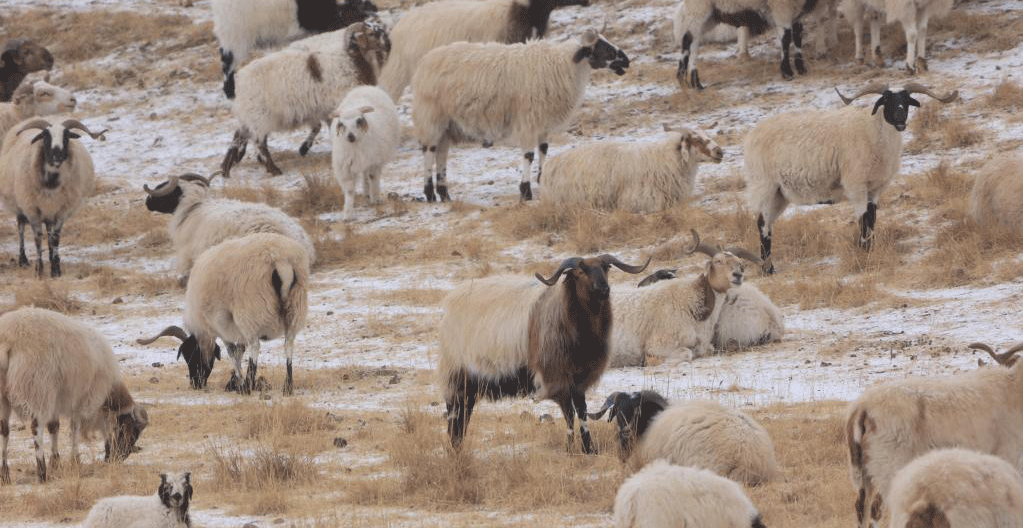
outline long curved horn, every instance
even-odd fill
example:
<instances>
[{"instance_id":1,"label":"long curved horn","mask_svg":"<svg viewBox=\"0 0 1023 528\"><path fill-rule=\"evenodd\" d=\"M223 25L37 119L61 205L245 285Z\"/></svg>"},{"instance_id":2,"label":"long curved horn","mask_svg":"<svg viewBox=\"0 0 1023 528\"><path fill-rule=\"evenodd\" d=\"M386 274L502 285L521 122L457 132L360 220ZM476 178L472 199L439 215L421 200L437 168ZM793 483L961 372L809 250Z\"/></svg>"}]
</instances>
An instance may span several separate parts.
<instances>
[{"instance_id":1,"label":"long curved horn","mask_svg":"<svg viewBox=\"0 0 1023 528\"><path fill-rule=\"evenodd\" d=\"M179 176L171 176L168 181L166 186L162 189L150 189L148 184L144 184L143 188L146 193L153 197L159 197L164 196L172 192L176 187L177 189Z\"/></svg>"},{"instance_id":2,"label":"long curved horn","mask_svg":"<svg viewBox=\"0 0 1023 528\"><path fill-rule=\"evenodd\" d=\"M1015 362L1015 358L1013 357L1018 351L1023 350L1023 343L1017 344L1004 353L998 354L990 347L986 344L977 342L978 343L971 343L967 348L983 350L988 353L998 364L1011 367Z\"/></svg>"},{"instance_id":3,"label":"long curved horn","mask_svg":"<svg viewBox=\"0 0 1023 528\"><path fill-rule=\"evenodd\" d=\"M743 248L739 247L731 247L729 248L725 248L725 251L729 252L736 256L747 260L756 264L762 264L761 258L757 256L753 253Z\"/></svg>"},{"instance_id":4,"label":"long curved horn","mask_svg":"<svg viewBox=\"0 0 1023 528\"><path fill-rule=\"evenodd\" d=\"M919 93L927 95L936 100L942 103L948 103L954 101L958 96L958 90L955 90L941 97L937 95L930 89L920 84L913 82L911 82L904 85L904 89L910 93Z\"/></svg>"},{"instance_id":5,"label":"long curved horn","mask_svg":"<svg viewBox=\"0 0 1023 528\"><path fill-rule=\"evenodd\" d=\"M703 253L711 257L715 256L720 250L705 242L702 242L696 230L691 228L691 233L694 239L692 249L683 250L687 256L698 252Z\"/></svg>"},{"instance_id":6,"label":"long curved horn","mask_svg":"<svg viewBox=\"0 0 1023 528\"><path fill-rule=\"evenodd\" d=\"M881 95L888 89L888 85L878 82L876 83L872 83L850 98L843 96L836 86L835 90L846 106L854 100L864 95L873 94Z\"/></svg>"},{"instance_id":7,"label":"long curved horn","mask_svg":"<svg viewBox=\"0 0 1023 528\"><path fill-rule=\"evenodd\" d=\"M572 257L564 260L552 277L548 279L544 279L543 276L538 273L534 274L536 278L548 286L552 286L556 284L563 272L569 269L576 268L582 259L579 257Z\"/></svg>"},{"instance_id":8,"label":"long curved horn","mask_svg":"<svg viewBox=\"0 0 1023 528\"><path fill-rule=\"evenodd\" d=\"M61 124L66 128L71 128L83 131L90 136L94 140L98 139L102 141L106 141L105 134L110 129L105 129L97 133L92 132L81 122L75 119L67 119Z\"/></svg>"},{"instance_id":9,"label":"long curved horn","mask_svg":"<svg viewBox=\"0 0 1023 528\"><path fill-rule=\"evenodd\" d=\"M195 173L187 173L180 176L179 177L180 180L191 182L197 182L202 184L208 188L210 184L210 179Z\"/></svg>"},{"instance_id":10,"label":"long curved horn","mask_svg":"<svg viewBox=\"0 0 1023 528\"><path fill-rule=\"evenodd\" d=\"M596 412L588 413L588 419L595 420L601 419L605 412L611 409L611 411L608 415L608 422L612 421L614 417L614 408L617 402L618 397L623 393L620 392L613 392L606 400L601 408Z\"/></svg>"},{"instance_id":11,"label":"long curved horn","mask_svg":"<svg viewBox=\"0 0 1023 528\"><path fill-rule=\"evenodd\" d=\"M651 261L651 257L648 257L647 261L641 266L633 265L629 265L622 262L614 256L609 254L605 254L598 257L601 261L614 266L621 270L631 274L636 274L644 271Z\"/></svg>"},{"instance_id":12,"label":"long curved horn","mask_svg":"<svg viewBox=\"0 0 1023 528\"><path fill-rule=\"evenodd\" d=\"M51 123L46 120L41 118L37 118L25 124L15 135L19 135L25 131L33 129L44 130L50 127Z\"/></svg>"},{"instance_id":13,"label":"long curved horn","mask_svg":"<svg viewBox=\"0 0 1023 528\"><path fill-rule=\"evenodd\" d=\"M147 345L152 343L161 337L168 336L176 337L183 342L188 339L188 336L183 329L175 325L170 325L154 337L147 339L137 339L136 343L140 345Z\"/></svg>"}]
</instances>

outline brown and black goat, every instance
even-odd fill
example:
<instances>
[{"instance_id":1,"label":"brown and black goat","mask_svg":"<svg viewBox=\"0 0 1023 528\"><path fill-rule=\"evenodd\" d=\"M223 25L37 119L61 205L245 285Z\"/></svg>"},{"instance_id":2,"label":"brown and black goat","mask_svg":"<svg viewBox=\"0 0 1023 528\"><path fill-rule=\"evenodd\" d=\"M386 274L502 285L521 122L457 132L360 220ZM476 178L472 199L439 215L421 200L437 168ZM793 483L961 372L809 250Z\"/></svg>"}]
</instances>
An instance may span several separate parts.
<instances>
[{"instance_id":1,"label":"brown and black goat","mask_svg":"<svg viewBox=\"0 0 1023 528\"><path fill-rule=\"evenodd\" d=\"M5 43L0 54L0 102L10 102L15 90L29 73L42 70L49 70L53 67L54 61L52 54L45 48L30 40L10 40Z\"/></svg>"}]
</instances>

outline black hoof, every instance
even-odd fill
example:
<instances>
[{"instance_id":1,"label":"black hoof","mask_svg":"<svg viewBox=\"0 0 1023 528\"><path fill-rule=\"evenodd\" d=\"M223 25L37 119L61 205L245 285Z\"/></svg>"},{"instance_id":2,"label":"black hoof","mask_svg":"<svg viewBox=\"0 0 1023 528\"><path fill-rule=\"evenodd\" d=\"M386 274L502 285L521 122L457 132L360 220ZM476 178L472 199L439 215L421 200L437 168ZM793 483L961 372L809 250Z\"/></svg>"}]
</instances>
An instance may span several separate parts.
<instances>
[{"instance_id":1,"label":"black hoof","mask_svg":"<svg viewBox=\"0 0 1023 528\"><path fill-rule=\"evenodd\" d=\"M440 201L445 202L450 202L450 197L446 185L437 185L436 189L440 199Z\"/></svg>"},{"instance_id":2,"label":"black hoof","mask_svg":"<svg viewBox=\"0 0 1023 528\"><path fill-rule=\"evenodd\" d=\"M62 273L59 261L51 262L51 278L55 278L60 277Z\"/></svg>"},{"instance_id":3,"label":"black hoof","mask_svg":"<svg viewBox=\"0 0 1023 528\"><path fill-rule=\"evenodd\" d=\"M299 152L300 156L306 156L311 148L311 144L308 144L304 142L300 147Z\"/></svg>"},{"instance_id":4,"label":"black hoof","mask_svg":"<svg viewBox=\"0 0 1023 528\"><path fill-rule=\"evenodd\" d=\"M804 76L807 72L803 58L798 55L795 59L795 68L797 73Z\"/></svg>"},{"instance_id":5,"label":"black hoof","mask_svg":"<svg viewBox=\"0 0 1023 528\"><path fill-rule=\"evenodd\" d=\"M424 195L427 202L436 202L436 196L434 192L434 186L432 181L424 185Z\"/></svg>"},{"instance_id":6,"label":"black hoof","mask_svg":"<svg viewBox=\"0 0 1023 528\"><path fill-rule=\"evenodd\" d=\"M29 260L27 259L26 255L22 254L19 257L18 263L19 267L28 267L30 264Z\"/></svg>"},{"instance_id":7,"label":"black hoof","mask_svg":"<svg viewBox=\"0 0 1023 528\"><path fill-rule=\"evenodd\" d=\"M530 184L529 182L521 182L519 187L520 193L520 201L527 201L532 200L532 194Z\"/></svg>"},{"instance_id":8,"label":"black hoof","mask_svg":"<svg viewBox=\"0 0 1023 528\"><path fill-rule=\"evenodd\" d=\"M700 81L698 73L698 70L693 70L691 76L691 80L690 85L694 88L703 91L704 87Z\"/></svg>"},{"instance_id":9,"label":"black hoof","mask_svg":"<svg viewBox=\"0 0 1023 528\"><path fill-rule=\"evenodd\" d=\"M794 75L791 65L787 62L782 62L780 68L783 79L788 80L793 79Z\"/></svg>"},{"instance_id":10,"label":"black hoof","mask_svg":"<svg viewBox=\"0 0 1023 528\"><path fill-rule=\"evenodd\" d=\"M225 80L223 84L223 90L228 99L235 99L235 77L233 71Z\"/></svg>"},{"instance_id":11,"label":"black hoof","mask_svg":"<svg viewBox=\"0 0 1023 528\"><path fill-rule=\"evenodd\" d=\"M243 386L242 380L237 375L233 374L227 385L226 383L225 390L227 392L242 392Z\"/></svg>"}]
</instances>

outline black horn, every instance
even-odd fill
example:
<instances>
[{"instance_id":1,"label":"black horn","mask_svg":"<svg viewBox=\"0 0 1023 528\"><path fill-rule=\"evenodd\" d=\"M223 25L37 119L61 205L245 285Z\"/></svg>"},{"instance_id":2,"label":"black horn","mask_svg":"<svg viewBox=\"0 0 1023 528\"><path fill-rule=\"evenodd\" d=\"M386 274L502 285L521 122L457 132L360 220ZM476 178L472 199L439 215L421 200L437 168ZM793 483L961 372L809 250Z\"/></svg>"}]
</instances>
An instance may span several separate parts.
<instances>
[{"instance_id":1,"label":"black horn","mask_svg":"<svg viewBox=\"0 0 1023 528\"><path fill-rule=\"evenodd\" d=\"M534 274L536 278L548 286L552 286L556 284L561 275L567 270L576 268L582 259L579 257L572 257L564 260L552 277L548 279L544 279L543 276L538 273Z\"/></svg>"},{"instance_id":2,"label":"black horn","mask_svg":"<svg viewBox=\"0 0 1023 528\"><path fill-rule=\"evenodd\" d=\"M93 139L98 139L104 141L106 140L105 133L110 129L105 129L97 133L92 132L81 122L75 119L67 119L62 122L62 124L65 128L81 130L87 134Z\"/></svg>"},{"instance_id":3,"label":"black horn","mask_svg":"<svg viewBox=\"0 0 1023 528\"><path fill-rule=\"evenodd\" d=\"M598 257L602 262L613 265L621 270L631 274L636 274L645 270L651 261L651 257L648 257L647 261L641 266L629 265L622 262L614 256L609 254L605 254Z\"/></svg>"},{"instance_id":4,"label":"black horn","mask_svg":"<svg viewBox=\"0 0 1023 528\"><path fill-rule=\"evenodd\" d=\"M719 251L719 249L705 242L701 241L696 229L691 229L691 233L693 237L693 246L689 249L683 250L687 256L697 252L703 253L711 257L715 256Z\"/></svg>"},{"instance_id":5,"label":"black horn","mask_svg":"<svg viewBox=\"0 0 1023 528\"><path fill-rule=\"evenodd\" d=\"M620 392L613 392L606 400L601 408L597 412L589 413L588 414L589 419L596 420L601 419L605 412L606 412L610 409L611 411L608 415L608 422L612 421L614 417L614 408L620 395L625 394Z\"/></svg>"}]
</instances>

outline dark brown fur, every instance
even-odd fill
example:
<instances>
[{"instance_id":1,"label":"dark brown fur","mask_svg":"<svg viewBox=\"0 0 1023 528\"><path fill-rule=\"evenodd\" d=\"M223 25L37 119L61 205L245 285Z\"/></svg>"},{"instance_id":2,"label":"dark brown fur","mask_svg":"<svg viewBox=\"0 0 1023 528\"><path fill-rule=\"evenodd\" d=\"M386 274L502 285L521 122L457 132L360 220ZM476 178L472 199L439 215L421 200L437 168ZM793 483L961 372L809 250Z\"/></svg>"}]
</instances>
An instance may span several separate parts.
<instances>
[{"instance_id":1,"label":"dark brown fur","mask_svg":"<svg viewBox=\"0 0 1023 528\"><path fill-rule=\"evenodd\" d=\"M10 102L14 92L29 73L46 69L51 69L53 65L53 58L49 51L31 40L12 40L5 43L3 48L0 52L0 102Z\"/></svg>"},{"instance_id":2,"label":"dark brown fur","mask_svg":"<svg viewBox=\"0 0 1023 528\"><path fill-rule=\"evenodd\" d=\"M906 528L951 528L950 522L941 510L932 504L928 504L926 508L922 511L914 511L906 525Z\"/></svg>"},{"instance_id":3,"label":"dark brown fur","mask_svg":"<svg viewBox=\"0 0 1023 528\"><path fill-rule=\"evenodd\" d=\"M309 73L311 77L314 81L318 83L322 82L322 70L318 60L314 54L310 54L307 59L306 65Z\"/></svg>"},{"instance_id":4,"label":"dark brown fur","mask_svg":"<svg viewBox=\"0 0 1023 528\"><path fill-rule=\"evenodd\" d=\"M115 382L106 400L103 405L102 409L118 413L123 413L135 404L132 397L123 382Z\"/></svg>"},{"instance_id":5,"label":"dark brown fur","mask_svg":"<svg viewBox=\"0 0 1023 528\"><path fill-rule=\"evenodd\" d=\"M715 292L710 284L709 280L705 274L701 274L696 280L693 286L697 291L698 295L702 296L701 306L694 310L692 314L697 321L705 321L709 318L713 311L715 303Z\"/></svg>"}]
</instances>

